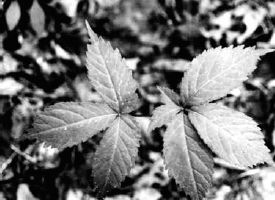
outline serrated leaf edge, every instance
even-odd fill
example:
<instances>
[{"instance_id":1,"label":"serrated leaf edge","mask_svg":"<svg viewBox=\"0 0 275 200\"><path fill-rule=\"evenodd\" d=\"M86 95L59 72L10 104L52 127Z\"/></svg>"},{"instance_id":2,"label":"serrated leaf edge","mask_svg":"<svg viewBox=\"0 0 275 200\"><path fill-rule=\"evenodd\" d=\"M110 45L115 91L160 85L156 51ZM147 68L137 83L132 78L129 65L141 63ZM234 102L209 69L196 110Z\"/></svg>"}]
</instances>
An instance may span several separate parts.
<instances>
[{"instance_id":1,"label":"serrated leaf edge","mask_svg":"<svg viewBox=\"0 0 275 200\"><path fill-rule=\"evenodd\" d=\"M129 174L130 170L135 166L135 161L138 156L138 149L140 145L140 140L141 136L138 134L140 130L139 131L139 127L136 124L133 119L129 118L133 116L127 115L121 115L117 117L121 119L126 124L132 129L136 132L136 138L138 141L136 149L135 156L133 157L131 157L131 163L128 172L124 174L122 174L122 181L117 185L112 185L112 188L117 188L121 186L121 184ZM108 181L106 181L104 185L104 189L103 190L97 186L96 187L97 192L98 190L97 197L101 199L104 196L105 192L108 192L105 187L108 185ZM104 135L112 125L110 125L104 132L105 132ZM95 178L95 174L93 172L92 175L93 179ZM117 118L112 122L112 124L116 121L115 120L118 120ZM97 184L95 180L94 181L95 185L98 185L100 184ZM134 124L130 124L131 121ZM130 122L125 120L130 120ZM114 158L114 153L112 157Z\"/></svg>"}]
</instances>

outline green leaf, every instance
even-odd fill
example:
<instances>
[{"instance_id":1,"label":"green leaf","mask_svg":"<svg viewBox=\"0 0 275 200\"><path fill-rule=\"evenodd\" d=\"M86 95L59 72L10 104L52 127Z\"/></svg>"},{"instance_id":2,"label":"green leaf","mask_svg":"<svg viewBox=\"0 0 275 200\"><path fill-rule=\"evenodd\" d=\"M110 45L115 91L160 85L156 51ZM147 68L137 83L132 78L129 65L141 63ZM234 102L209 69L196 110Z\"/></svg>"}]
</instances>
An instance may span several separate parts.
<instances>
[{"instance_id":1,"label":"green leaf","mask_svg":"<svg viewBox=\"0 0 275 200\"><path fill-rule=\"evenodd\" d=\"M240 112L235 111L226 107L215 104L202 105L204 106L193 107L188 116L198 132L200 136L213 152L226 161L238 167L247 167L255 165L259 163L267 162L271 162L271 158L268 149L265 145L263 135L255 122L249 117Z\"/></svg>"},{"instance_id":2,"label":"green leaf","mask_svg":"<svg viewBox=\"0 0 275 200\"><path fill-rule=\"evenodd\" d=\"M163 103L165 103L165 105L160 106L156 108L153 112L152 118L151 119L151 123L150 123L148 128L148 132L150 132L156 128L166 125L175 117L177 113L181 111L182 108L176 105L175 103L179 103L178 97L176 93L175 93L171 90L167 88L159 88L161 87L157 88L160 90L161 94L161 98Z\"/></svg>"},{"instance_id":3,"label":"green leaf","mask_svg":"<svg viewBox=\"0 0 275 200\"><path fill-rule=\"evenodd\" d=\"M12 1L6 12L5 16L6 18L7 25L9 29L9 30L13 30L18 23L20 19L21 15L21 10L19 5L17 1Z\"/></svg>"},{"instance_id":4,"label":"green leaf","mask_svg":"<svg viewBox=\"0 0 275 200\"><path fill-rule=\"evenodd\" d=\"M186 115L182 113L176 115L171 123L169 123L166 133L164 135L164 156L169 175L173 176L178 184L183 188L186 194L190 196L192 200L199 200L203 198L205 194L212 184L213 163L213 159L211 151L207 147L202 141L199 137Z\"/></svg>"},{"instance_id":5,"label":"green leaf","mask_svg":"<svg viewBox=\"0 0 275 200\"><path fill-rule=\"evenodd\" d=\"M247 80L248 75L255 70L257 61L259 60L259 57L271 51L272 50L257 50L253 47L244 48L244 46L239 46L234 48L231 46L227 48L220 48L210 49L205 51L194 59L190 65L190 69L186 73L182 81L181 86L181 95L186 106L187 105L198 105L218 99L223 97L233 89L241 85L243 81Z\"/></svg>"},{"instance_id":6,"label":"green leaf","mask_svg":"<svg viewBox=\"0 0 275 200\"><path fill-rule=\"evenodd\" d=\"M137 90L138 86L137 82L133 79L132 75L132 71L127 67L125 61L121 56L117 48L114 50L111 46L109 42L104 41L101 37L99 39L93 31L87 22L87 26L91 44L88 45L87 57L87 61L88 75L91 82L94 87L108 105L118 112L123 113L128 113L138 108L140 104L137 94L134 92Z\"/></svg>"},{"instance_id":7,"label":"green leaf","mask_svg":"<svg viewBox=\"0 0 275 200\"><path fill-rule=\"evenodd\" d=\"M45 142L46 144L59 149L64 149L64 148L79 144L81 142L85 141L102 130L106 129L110 125L117 115L115 112L106 105L102 104L80 103L69 102L65 103L58 103L45 109L45 111L40 113L36 116L33 124L33 128L29 130L29 135L25 136L30 139L36 138L40 142Z\"/></svg>"},{"instance_id":8,"label":"green leaf","mask_svg":"<svg viewBox=\"0 0 275 200\"><path fill-rule=\"evenodd\" d=\"M101 141L99 146L96 151L94 160L93 169L94 182L101 195L113 187L118 187L125 178L125 176L129 174L130 170L134 165L138 150L139 144L139 135L137 131L136 126L129 117L125 116L120 116L122 117L117 117L110 127L106 132Z\"/></svg>"}]
</instances>

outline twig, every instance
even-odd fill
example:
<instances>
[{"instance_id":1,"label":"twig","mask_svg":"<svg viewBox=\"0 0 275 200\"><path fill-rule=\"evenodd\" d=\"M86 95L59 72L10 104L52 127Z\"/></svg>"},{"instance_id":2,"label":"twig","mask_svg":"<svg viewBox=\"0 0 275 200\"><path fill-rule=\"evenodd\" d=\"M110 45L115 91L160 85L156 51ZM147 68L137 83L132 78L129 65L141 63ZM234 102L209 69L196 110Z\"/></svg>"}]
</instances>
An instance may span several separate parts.
<instances>
[{"instance_id":1,"label":"twig","mask_svg":"<svg viewBox=\"0 0 275 200\"><path fill-rule=\"evenodd\" d=\"M0 174L4 174L3 173L6 169L8 166L12 161L16 155L16 154L14 151L7 160L1 165L0 170Z\"/></svg>"},{"instance_id":2,"label":"twig","mask_svg":"<svg viewBox=\"0 0 275 200\"><path fill-rule=\"evenodd\" d=\"M247 169L245 168L233 165L220 158L214 158L214 163L226 168L235 170L244 171Z\"/></svg>"},{"instance_id":3,"label":"twig","mask_svg":"<svg viewBox=\"0 0 275 200\"><path fill-rule=\"evenodd\" d=\"M10 145L12 146L10 146L13 151L19 155L23 157L27 160L32 163L36 163L36 159L35 159L24 152L23 152L17 147L12 144Z\"/></svg>"}]
</instances>

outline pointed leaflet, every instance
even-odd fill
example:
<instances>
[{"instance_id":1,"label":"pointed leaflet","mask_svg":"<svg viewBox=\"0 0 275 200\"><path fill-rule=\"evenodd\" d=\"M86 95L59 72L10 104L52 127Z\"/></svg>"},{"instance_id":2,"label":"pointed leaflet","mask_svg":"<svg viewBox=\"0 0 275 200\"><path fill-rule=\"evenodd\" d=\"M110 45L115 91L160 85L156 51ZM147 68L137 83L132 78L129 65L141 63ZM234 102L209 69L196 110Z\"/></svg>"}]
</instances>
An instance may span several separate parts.
<instances>
[{"instance_id":1,"label":"pointed leaflet","mask_svg":"<svg viewBox=\"0 0 275 200\"><path fill-rule=\"evenodd\" d=\"M249 117L239 112L233 110L226 107L215 104L203 105L205 106L194 107L189 113L189 118L203 140L210 148L213 152L226 161L239 167L245 167L252 166L256 164L270 161L269 149L265 146L262 133L255 122Z\"/></svg>"},{"instance_id":2,"label":"pointed leaflet","mask_svg":"<svg viewBox=\"0 0 275 200\"><path fill-rule=\"evenodd\" d=\"M13 30L19 22L20 20L21 14L21 10L19 5L17 1L11 1L11 3L6 12L6 16L5 14L7 25L9 30Z\"/></svg>"},{"instance_id":3,"label":"pointed leaflet","mask_svg":"<svg viewBox=\"0 0 275 200\"><path fill-rule=\"evenodd\" d=\"M41 35L43 33L45 25L45 14L43 10L39 4L38 0L34 0L31 8L29 12L30 14L30 22L32 26L32 27L36 32L37 35Z\"/></svg>"},{"instance_id":4,"label":"pointed leaflet","mask_svg":"<svg viewBox=\"0 0 275 200\"><path fill-rule=\"evenodd\" d=\"M166 125L175 117L177 113L181 111L181 107L177 106L174 102L177 102L178 104L177 94L173 92L173 91L167 88L157 88L160 90L161 94L161 98L163 102L165 105L160 106L156 108L153 112L153 117L152 115L150 126L149 124L148 131L150 132L156 128Z\"/></svg>"},{"instance_id":5,"label":"pointed leaflet","mask_svg":"<svg viewBox=\"0 0 275 200\"><path fill-rule=\"evenodd\" d=\"M179 105L180 99L179 95L172 90L166 87L157 87L158 89L161 93L161 99L162 103L167 104L174 104Z\"/></svg>"},{"instance_id":6,"label":"pointed leaflet","mask_svg":"<svg viewBox=\"0 0 275 200\"><path fill-rule=\"evenodd\" d=\"M106 105L102 104L80 103L69 102L65 103L58 103L45 109L45 111L40 113L36 116L33 124L33 128L28 131L32 134L25 136L30 139L34 138L41 142L45 142L46 144L56 148L62 149L78 144L83 141L85 141L102 130L107 128L110 125L117 115L113 110Z\"/></svg>"},{"instance_id":7,"label":"pointed leaflet","mask_svg":"<svg viewBox=\"0 0 275 200\"><path fill-rule=\"evenodd\" d=\"M128 113L136 109L139 105L139 100L137 95L135 92L138 87L137 82L133 79L131 70L127 67L125 61L121 56L118 50L113 50L109 42L104 41L101 37L99 39L93 31L87 22L87 26L91 44L88 45L87 58L87 65L89 77L90 80L97 91L108 105L118 112L123 113Z\"/></svg>"},{"instance_id":8,"label":"pointed leaflet","mask_svg":"<svg viewBox=\"0 0 275 200\"><path fill-rule=\"evenodd\" d=\"M176 115L174 119L168 125L167 131L164 135L164 156L166 165L168 169L169 174L174 177L177 183L184 189L185 193L189 195L192 200L198 200L202 199L212 183L213 163L213 159L211 151L207 147L202 141L199 137L194 128L191 124L187 116L181 113Z\"/></svg>"},{"instance_id":9,"label":"pointed leaflet","mask_svg":"<svg viewBox=\"0 0 275 200\"><path fill-rule=\"evenodd\" d=\"M227 48L220 48L210 49L205 51L194 59L190 65L190 69L186 73L182 81L181 86L181 95L186 105L197 105L212 101L223 97L234 88L239 86L256 67L256 63L260 56L272 51L270 50L256 50L252 47L244 48L243 46L239 46L234 48L231 46Z\"/></svg>"},{"instance_id":10,"label":"pointed leaflet","mask_svg":"<svg viewBox=\"0 0 275 200\"><path fill-rule=\"evenodd\" d=\"M125 178L125 176L129 174L131 167L133 167L138 150L139 142L139 135L136 130L136 125L126 116L121 117L117 117L113 123L110 127L106 132L97 149L94 160L93 169L93 174L95 183L100 193L104 193L113 187L118 187Z\"/></svg>"}]
</instances>

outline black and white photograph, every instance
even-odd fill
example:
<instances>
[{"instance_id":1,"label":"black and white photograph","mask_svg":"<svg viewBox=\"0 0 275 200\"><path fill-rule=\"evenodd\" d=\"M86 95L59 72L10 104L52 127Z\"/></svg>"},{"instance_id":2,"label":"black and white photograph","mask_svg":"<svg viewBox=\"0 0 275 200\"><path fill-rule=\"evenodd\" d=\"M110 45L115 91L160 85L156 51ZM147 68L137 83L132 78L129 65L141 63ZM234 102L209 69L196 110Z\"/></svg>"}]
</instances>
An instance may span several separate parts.
<instances>
[{"instance_id":1,"label":"black and white photograph","mask_svg":"<svg viewBox=\"0 0 275 200\"><path fill-rule=\"evenodd\" d=\"M0 200L275 200L275 0L0 0Z\"/></svg>"}]
</instances>

